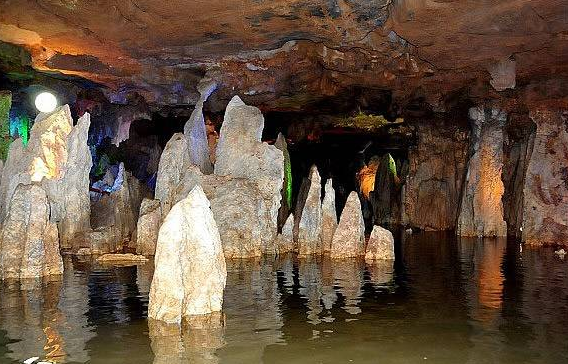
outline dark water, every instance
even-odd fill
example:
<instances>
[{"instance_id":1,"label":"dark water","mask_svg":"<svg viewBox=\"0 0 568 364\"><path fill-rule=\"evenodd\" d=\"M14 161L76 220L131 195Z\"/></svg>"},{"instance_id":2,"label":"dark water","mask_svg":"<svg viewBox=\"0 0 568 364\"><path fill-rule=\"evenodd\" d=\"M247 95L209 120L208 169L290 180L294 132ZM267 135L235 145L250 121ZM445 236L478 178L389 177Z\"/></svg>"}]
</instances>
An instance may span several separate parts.
<instances>
[{"instance_id":1,"label":"dark water","mask_svg":"<svg viewBox=\"0 0 568 364\"><path fill-rule=\"evenodd\" d=\"M108 267L66 258L65 276L50 282L0 285L0 363L17 363L34 356L60 363L436 363L568 363L568 262L557 257L551 249L532 249L502 240L455 239L450 235L427 233L408 237L397 243L397 261L393 264L368 265L358 260L299 260L292 256L228 262L228 281L225 293L224 314L189 323L181 331L146 320L152 264L127 267Z\"/></svg>"}]
</instances>

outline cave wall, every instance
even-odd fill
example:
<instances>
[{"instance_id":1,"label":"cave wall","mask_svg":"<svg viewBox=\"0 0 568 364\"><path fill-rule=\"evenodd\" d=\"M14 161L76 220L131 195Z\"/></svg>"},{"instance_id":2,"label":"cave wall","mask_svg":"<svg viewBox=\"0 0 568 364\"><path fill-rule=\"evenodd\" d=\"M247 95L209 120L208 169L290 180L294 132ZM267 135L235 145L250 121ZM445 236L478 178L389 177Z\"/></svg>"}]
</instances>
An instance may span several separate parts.
<instances>
[{"instance_id":1,"label":"cave wall","mask_svg":"<svg viewBox=\"0 0 568 364\"><path fill-rule=\"evenodd\" d=\"M469 131L467 127L452 125L440 120L417 124L418 144L410 148L408 153L409 167L402 195L402 224L426 230L449 230L454 229L457 216L468 154Z\"/></svg>"},{"instance_id":2,"label":"cave wall","mask_svg":"<svg viewBox=\"0 0 568 364\"><path fill-rule=\"evenodd\" d=\"M536 133L534 137L534 146L528 163L523 192L523 209L522 240L530 244L568 244L568 128L567 124L568 112L556 109L537 109L529 115L536 125Z\"/></svg>"}]
</instances>

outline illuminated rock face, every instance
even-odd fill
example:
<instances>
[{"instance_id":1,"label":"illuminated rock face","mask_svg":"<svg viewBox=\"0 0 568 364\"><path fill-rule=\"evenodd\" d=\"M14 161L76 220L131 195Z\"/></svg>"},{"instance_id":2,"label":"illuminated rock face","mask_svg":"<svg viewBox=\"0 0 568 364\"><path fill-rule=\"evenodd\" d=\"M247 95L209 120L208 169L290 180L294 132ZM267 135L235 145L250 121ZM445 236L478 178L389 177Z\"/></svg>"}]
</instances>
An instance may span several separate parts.
<instances>
[{"instance_id":1,"label":"illuminated rock face","mask_svg":"<svg viewBox=\"0 0 568 364\"><path fill-rule=\"evenodd\" d=\"M160 201L145 198L141 204L137 226L136 243L136 253L142 255L155 255L156 244L161 220L161 214Z\"/></svg>"},{"instance_id":2,"label":"illuminated rock face","mask_svg":"<svg viewBox=\"0 0 568 364\"><path fill-rule=\"evenodd\" d=\"M10 91L0 91L0 161L5 161L7 157L8 152L10 143L10 123L9 116L11 105L12 98ZM1 168L0 170L0 177L1 175Z\"/></svg>"},{"instance_id":3,"label":"illuminated rock face","mask_svg":"<svg viewBox=\"0 0 568 364\"><path fill-rule=\"evenodd\" d=\"M389 153L383 155L380 159L375 178L374 185L374 189L370 194L375 224L396 224L400 223L400 192L401 188L399 179L397 174L395 161Z\"/></svg>"},{"instance_id":4,"label":"illuminated rock face","mask_svg":"<svg viewBox=\"0 0 568 364\"><path fill-rule=\"evenodd\" d=\"M365 230L360 201L357 193L353 191L349 195L345 206L342 212L339 223L332 240L330 256L333 258L343 258L356 257L365 255Z\"/></svg>"},{"instance_id":5,"label":"illuminated rock face","mask_svg":"<svg viewBox=\"0 0 568 364\"><path fill-rule=\"evenodd\" d=\"M568 132L566 128L566 114L559 110L538 110L531 113L531 118L536 124L536 134L534 138L534 146L529 160L523 193L523 209L522 240L531 244L568 244L568 205L567 201L568 191L568 153L566 149L568 142Z\"/></svg>"},{"instance_id":6,"label":"illuminated rock face","mask_svg":"<svg viewBox=\"0 0 568 364\"><path fill-rule=\"evenodd\" d=\"M335 204L335 191L332 184L332 180L331 178L326 181L325 188L325 193L322 205L322 244L324 253L329 253L331 249L331 245L334 234L338 223L337 218L337 214Z\"/></svg>"},{"instance_id":7,"label":"illuminated rock face","mask_svg":"<svg viewBox=\"0 0 568 364\"><path fill-rule=\"evenodd\" d=\"M276 242L277 252L281 254L293 251L294 247L293 231L294 221L294 217L291 213L286 220L281 233L277 235Z\"/></svg>"},{"instance_id":8,"label":"illuminated rock face","mask_svg":"<svg viewBox=\"0 0 568 364\"><path fill-rule=\"evenodd\" d=\"M283 226L292 208L292 171L290 155L288 149L286 140L282 133L279 133L275 142L274 146L282 151L284 158L284 179L282 188L281 193L282 198L280 208L278 212L278 222L279 226Z\"/></svg>"},{"instance_id":9,"label":"illuminated rock face","mask_svg":"<svg viewBox=\"0 0 568 364\"><path fill-rule=\"evenodd\" d=\"M365 251L365 261L384 260L395 260L394 245L394 239L392 233L388 230L376 225L375 224L372 231L368 242Z\"/></svg>"},{"instance_id":10,"label":"illuminated rock face","mask_svg":"<svg viewBox=\"0 0 568 364\"><path fill-rule=\"evenodd\" d=\"M63 273L63 265L61 256L59 252L59 245L57 225L50 221L50 209L48 199L44 190L37 184L24 185L20 184L16 188L7 211L0 237L0 279L11 278L15 279L34 278Z\"/></svg>"},{"instance_id":11,"label":"illuminated rock face","mask_svg":"<svg viewBox=\"0 0 568 364\"><path fill-rule=\"evenodd\" d=\"M186 198L175 204L166 217L159 232L155 260L155 270L151 286L148 311L148 317L170 323L180 323L183 316L203 315L222 310L223 295L227 274L221 241L209 202L200 186L196 186Z\"/></svg>"},{"instance_id":12,"label":"illuminated rock face","mask_svg":"<svg viewBox=\"0 0 568 364\"><path fill-rule=\"evenodd\" d=\"M27 147L23 146L21 139L14 141L11 146L0 184L0 200L3 206L8 206L16 187L19 183L28 184L35 182L40 183L46 192L51 206L51 220L58 223L61 244L62 248L70 248L76 238L90 229L89 219L90 211L89 188L89 173L92 163L87 140L90 123L90 116L86 114L78 120L77 124L74 128L68 105L64 105L50 114L41 114L36 118ZM0 208L0 221L5 215L7 210Z\"/></svg>"},{"instance_id":13,"label":"illuminated rock face","mask_svg":"<svg viewBox=\"0 0 568 364\"><path fill-rule=\"evenodd\" d=\"M323 252L322 239L322 216L321 193L321 179L315 164L310 171L308 191L304 201L301 205L301 212L296 214L297 225L297 236L296 240L298 252L300 256L304 256L314 254L320 254ZM299 195L298 199L302 198Z\"/></svg>"},{"instance_id":14,"label":"illuminated rock face","mask_svg":"<svg viewBox=\"0 0 568 364\"><path fill-rule=\"evenodd\" d=\"M468 131L433 122L418 125L417 135L419 139L417 146L409 148L409 168L402 194L402 223L425 230L447 230L454 229L458 214L460 197L467 163L468 151Z\"/></svg>"},{"instance_id":15,"label":"illuminated rock face","mask_svg":"<svg viewBox=\"0 0 568 364\"><path fill-rule=\"evenodd\" d=\"M503 165L503 125L506 120L506 115L501 110L493 108L478 107L470 109L470 116L473 130L471 140L473 153L470 158L462 196L461 209L457 222L456 233L461 236L507 236L507 227L504 219L502 198L504 191L504 185L501 177Z\"/></svg>"},{"instance_id":16,"label":"illuminated rock face","mask_svg":"<svg viewBox=\"0 0 568 364\"><path fill-rule=\"evenodd\" d=\"M227 106L216 152L215 174L221 176L229 176L248 179L257 186L263 198L270 213L267 222L271 228L268 235L262 237L265 243L273 242L277 231L277 216L281 198L280 192L282 188L284 177L284 157L282 151L261 141L262 132L264 127L264 120L263 116L258 108L246 105L238 96L234 96Z\"/></svg>"}]
</instances>

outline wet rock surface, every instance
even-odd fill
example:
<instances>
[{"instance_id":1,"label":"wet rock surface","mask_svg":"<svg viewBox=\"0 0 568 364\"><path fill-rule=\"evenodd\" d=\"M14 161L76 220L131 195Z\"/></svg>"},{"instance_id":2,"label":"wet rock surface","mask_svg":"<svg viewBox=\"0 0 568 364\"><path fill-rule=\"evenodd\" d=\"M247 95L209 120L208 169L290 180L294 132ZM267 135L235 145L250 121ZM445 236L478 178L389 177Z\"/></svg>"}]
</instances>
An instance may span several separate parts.
<instances>
[{"instance_id":1,"label":"wet rock surface","mask_svg":"<svg viewBox=\"0 0 568 364\"><path fill-rule=\"evenodd\" d=\"M392 233L388 230L376 225L373 228L366 247L365 252L365 261L386 260L395 260L394 243L394 239Z\"/></svg>"},{"instance_id":2,"label":"wet rock surface","mask_svg":"<svg viewBox=\"0 0 568 364\"><path fill-rule=\"evenodd\" d=\"M316 166L312 166L310 170L310 175L303 187L307 192L304 202L298 202L298 206L301 206L301 211L295 215L297 228L296 239L297 251L300 256L304 256L314 254L320 254L323 252L322 237L322 216L321 193L321 179Z\"/></svg>"},{"instance_id":3,"label":"wet rock surface","mask_svg":"<svg viewBox=\"0 0 568 364\"><path fill-rule=\"evenodd\" d=\"M321 236L323 253L329 253L331 249L332 239L338 224L336 208L335 193L332 180L331 178L326 181L324 198L322 204L322 231Z\"/></svg>"},{"instance_id":4,"label":"wet rock surface","mask_svg":"<svg viewBox=\"0 0 568 364\"><path fill-rule=\"evenodd\" d=\"M160 229L156 250L155 263L155 270L151 286L148 310L148 317L168 323L175 323L180 324L182 318L194 315L204 315L221 310L227 274L224 255L218 230L208 201L201 187L197 186L190 192L188 196L173 206Z\"/></svg>"},{"instance_id":5,"label":"wet rock surface","mask_svg":"<svg viewBox=\"0 0 568 364\"><path fill-rule=\"evenodd\" d=\"M362 213L360 201L357 193L353 191L350 194L343 210L336 230L333 236L330 253L331 258L348 258L357 257L365 255L365 228Z\"/></svg>"}]
</instances>

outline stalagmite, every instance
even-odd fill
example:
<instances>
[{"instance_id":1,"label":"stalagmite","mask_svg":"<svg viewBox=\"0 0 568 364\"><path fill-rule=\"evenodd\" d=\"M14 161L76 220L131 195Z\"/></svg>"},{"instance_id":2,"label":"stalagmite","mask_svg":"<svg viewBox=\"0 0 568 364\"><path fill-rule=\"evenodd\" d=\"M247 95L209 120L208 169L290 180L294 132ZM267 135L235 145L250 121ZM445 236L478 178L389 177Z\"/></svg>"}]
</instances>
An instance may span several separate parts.
<instances>
[{"instance_id":1,"label":"stalagmite","mask_svg":"<svg viewBox=\"0 0 568 364\"><path fill-rule=\"evenodd\" d=\"M274 240L277 230L277 216L281 198L280 192L282 188L284 177L284 157L282 151L261 141L262 132L264 127L264 119L259 109L255 107L247 105L236 95L229 103L226 109L216 153L215 175L245 178L256 184L264 200L269 213L266 222L269 228L267 234L263 234L263 243L268 244Z\"/></svg>"},{"instance_id":2,"label":"stalagmite","mask_svg":"<svg viewBox=\"0 0 568 364\"><path fill-rule=\"evenodd\" d=\"M469 161L462 199L460 212L457 223L456 233L461 236L507 236L507 227L504 219L502 197L505 190L501 176L503 165L503 125L506 119L505 113L495 108L478 107L470 109L470 117L473 123L472 148L473 153Z\"/></svg>"},{"instance_id":3,"label":"stalagmite","mask_svg":"<svg viewBox=\"0 0 568 364\"><path fill-rule=\"evenodd\" d=\"M216 89L217 85L214 81L209 78L204 78L199 83L197 87L200 94L200 97L196 104L195 108L184 127L184 136L187 138L190 162L199 167L202 173L209 174L213 172L213 167L210 159L210 155L206 127L203 112L203 106L205 102L211 94Z\"/></svg>"},{"instance_id":4,"label":"stalagmite","mask_svg":"<svg viewBox=\"0 0 568 364\"><path fill-rule=\"evenodd\" d=\"M160 201L145 198L142 202L137 224L136 243L136 250L137 254L145 255L146 256L155 254L156 246L161 219L161 214Z\"/></svg>"},{"instance_id":5,"label":"stalagmite","mask_svg":"<svg viewBox=\"0 0 568 364\"><path fill-rule=\"evenodd\" d=\"M29 185L18 184L11 200L2 228L0 239L0 279L13 279L34 278L63 273L63 264L59 249L58 231L56 224L50 221L50 209L47 195L40 185L34 183Z\"/></svg>"},{"instance_id":6,"label":"stalagmite","mask_svg":"<svg viewBox=\"0 0 568 364\"><path fill-rule=\"evenodd\" d=\"M294 217L291 213L286 220L281 233L277 235L276 242L276 248L277 252L281 254L293 251L294 247L293 233Z\"/></svg>"},{"instance_id":7,"label":"stalagmite","mask_svg":"<svg viewBox=\"0 0 568 364\"><path fill-rule=\"evenodd\" d=\"M375 224L372 231L366 248L365 255L365 261L384 260L395 260L394 245L394 239L392 233L388 230L381 227Z\"/></svg>"},{"instance_id":8,"label":"stalagmite","mask_svg":"<svg viewBox=\"0 0 568 364\"><path fill-rule=\"evenodd\" d=\"M284 179L282 188L281 193L282 198L280 208L278 212L278 223L281 227L285 222L292 208L292 173L290 156L287 145L286 140L282 134L283 133L279 133L274 146L283 152L284 160Z\"/></svg>"},{"instance_id":9,"label":"stalagmite","mask_svg":"<svg viewBox=\"0 0 568 364\"><path fill-rule=\"evenodd\" d=\"M296 240L298 252L300 256L304 256L314 254L320 254L323 252L322 248L322 216L321 193L321 178L315 165L311 167L309 178L309 189L302 209L299 215L296 215L296 220L298 221L297 236Z\"/></svg>"},{"instance_id":10,"label":"stalagmite","mask_svg":"<svg viewBox=\"0 0 568 364\"><path fill-rule=\"evenodd\" d=\"M534 146L529 159L523 191L522 218L522 240L530 244L561 244L568 245L568 168L567 163L568 153L566 149L568 142L568 132L566 128L566 113L561 110L553 110L539 109L531 112L530 117L536 124L536 133L534 137Z\"/></svg>"},{"instance_id":11,"label":"stalagmite","mask_svg":"<svg viewBox=\"0 0 568 364\"><path fill-rule=\"evenodd\" d=\"M374 224L395 224L400 223L400 182L397 174L395 162L391 155L387 153L381 157L375 177L374 186L374 190L370 193L373 210L374 220Z\"/></svg>"},{"instance_id":12,"label":"stalagmite","mask_svg":"<svg viewBox=\"0 0 568 364\"><path fill-rule=\"evenodd\" d=\"M360 201L357 193L353 191L349 195L345 206L342 213L336 230L332 240L331 250L330 254L331 258L342 258L357 257L365 255L365 230Z\"/></svg>"},{"instance_id":13,"label":"stalagmite","mask_svg":"<svg viewBox=\"0 0 568 364\"><path fill-rule=\"evenodd\" d=\"M331 245L334 234L338 223L337 219L337 215L335 203L335 191L332 184L332 180L330 177L325 184L325 193L322 205L322 244L324 253L329 253L331 249Z\"/></svg>"},{"instance_id":14,"label":"stalagmite","mask_svg":"<svg viewBox=\"0 0 568 364\"><path fill-rule=\"evenodd\" d=\"M155 271L151 286L148 310L148 317L153 319L180 324L182 317L194 315L205 315L222 309L223 295L227 274L220 238L210 205L201 187L197 185L185 198L173 206L160 229L157 243L155 261Z\"/></svg>"}]
</instances>

